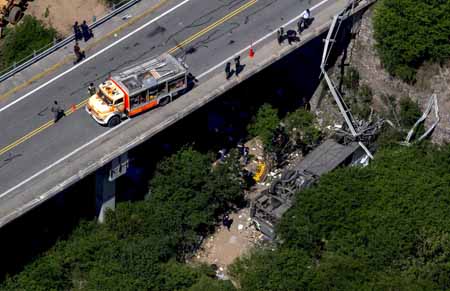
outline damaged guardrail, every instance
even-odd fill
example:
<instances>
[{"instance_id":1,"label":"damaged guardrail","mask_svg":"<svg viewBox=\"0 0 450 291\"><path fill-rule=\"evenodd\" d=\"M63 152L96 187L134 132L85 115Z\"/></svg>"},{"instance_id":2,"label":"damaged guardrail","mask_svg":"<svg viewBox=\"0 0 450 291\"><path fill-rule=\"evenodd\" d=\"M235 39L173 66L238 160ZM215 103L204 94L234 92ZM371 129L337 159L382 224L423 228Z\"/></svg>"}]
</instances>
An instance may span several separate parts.
<instances>
[{"instance_id":1,"label":"damaged guardrail","mask_svg":"<svg viewBox=\"0 0 450 291\"><path fill-rule=\"evenodd\" d=\"M413 126L408 133L404 143L402 144L406 145L410 145L411 143L411 139L416 129L419 125L421 123L425 121L425 120L431 112L434 107L435 119L436 117L435 122L431 125L429 129L424 132L417 140L416 142L420 142L421 141L429 135L435 128L439 122L440 121L438 104L437 99L437 95L433 94L430 98L428 102L427 107L423 114L416 122Z\"/></svg>"},{"instance_id":2,"label":"damaged guardrail","mask_svg":"<svg viewBox=\"0 0 450 291\"><path fill-rule=\"evenodd\" d=\"M330 91L333 97L336 102L341 113L350 131L350 133L356 140L360 136L362 132L367 132L368 128L368 124L365 124L365 128L356 128L355 125L356 124L352 115L350 109L346 104L343 99L333 82L327 73L325 66L329 57L337 35L343 21L349 13L353 12L353 10L357 4L362 1L357 0L353 0L339 13L333 17L333 20L325 40L325 44L320 67ZM369 150L362 141L358 141L358 143L364 150L369 157L373 160L373 156Z\"/></svg>"}]
</instances>

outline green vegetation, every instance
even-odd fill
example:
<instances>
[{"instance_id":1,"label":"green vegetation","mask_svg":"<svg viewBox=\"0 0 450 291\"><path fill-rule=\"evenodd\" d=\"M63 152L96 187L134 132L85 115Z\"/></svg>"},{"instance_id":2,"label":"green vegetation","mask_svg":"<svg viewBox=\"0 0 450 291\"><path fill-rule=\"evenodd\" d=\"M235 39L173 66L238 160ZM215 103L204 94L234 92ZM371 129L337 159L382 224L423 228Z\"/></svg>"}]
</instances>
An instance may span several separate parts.
<instances>
[{"instance_id":1,"label":"green vegetation","mask_svg":"<svg viewBox=\"0 0 450 291\"><path fill-rule=\"evenodd\" d=\"M411 82L415 80L416 69L426 61L439 62L447 61L450 57L450 17L450 2L445 0L426 1L422 0L382 0L377 2L374 18L374 22L375 38L377 42L377 48L382 61L388 72L406 81Z\"/></svg>"},{"instance_id":2,"label":"green vegetation","mask_svg":"<svg viewBox=\"0 0 450 291\"><path fill-rule=\"evenodd\" d=\"M7 279L0 286L0 290L145 290L224 290L232 290L231 282L213 280L214 272L207 266L191 267L181 262L188 252L195 248L199 241L200 236L205 234L217 221L218 215L234 205L229 202L242 200L242 192L234 161L230 160L213 168L209 157L190 148L185 148L160 163L150 183L151 191L145 201L129 203L119 203L115 211L107 212L106 222L102 225L92 222L83 222L66 241L61 241L46 253L25 267L21 273Z\"/></svg>"},{"instance_id":3,"label":"green vegetation","mask_svg":"<svg viewBox=\"0 0 450 291\"><path fill-rule=\"evenodd\" d=\"M450 286L450 219L448 215L450 202L450 146L440 149L430 145L424 145L417 147L397 147L387 148L378 153L375 161L365 168L343 168L322 177L320 183L314 187L297 194L297 202L284 216L278 228L282 244L275 250L263 250L240 260L232 267L233 273L243 290L437 290L448 290Z\"/></svg>"},{"instance_id":4,"label":"green vegetation","mask_svg":"<svg viewBox=\"0 0 450 291\"><path fill-rule=\"evenodd\" d=\"M42 22L29 15L26 15L19 24L11 28L6 29L5 36L0 48L0 68L5 68L11 65L15 62L19 61L33 54L33 51L41 49L52 42L57 35L56 29L45 27Z\"/></svg>"},{"instance_id":5,"label":"green vegetation","mask_svg":"<svg viewBox=\"0 0 450 291\"><path fill-rule=\"evenodd\" d=\"M369 118L371 111L371 107L373 98L373 94L371 88L365 84L360 84L360 78L359 73L356 68L352 67L348 67L345 71L342 77L342 83L346 90L345 91L344 99L347 104L351 109L353 115L361 119L365 119Z\"/></svg>"},{"instance_id":6,"label":"green vegetation","mask_svg":"<svg viewBox=\"0 0 450 291\"><path fill-rule=\"evenodd\" d=\"M283 120L285 127L286 132L295 145L296 148L300 148L303 152L307 152L310 149L317 145L321 138L321 131L316 127L314 114L302 108L288 114Z\"/></svg>"},{"instance_id":7,"label":"green vegetation","mask_svg":"<svg viewBox=\"0 0 450 291\"><path fill-rule=\"evenodd\" d=\"M399 101L399 112L400 124L403 128L408 129L413 126L418 119L419 119L422 114L420 110L419 106L417 102L413 102L409 97L402 97Z\"/></svg>"},{"instance_id":8,"label":"green vegetation","mask_svg":"<svg viewBox=\"0 0 450 291\"><path fill-rule=\"evenodd\" d=\"M253 137L259 136L266 147L270 147L273 138L276 130L279 125L280 121L278 114L278 110L274 108L269 104L265 102L259 109L252 123L248 126L248 130L249 134Z\"/></svg>"}]
</instances>

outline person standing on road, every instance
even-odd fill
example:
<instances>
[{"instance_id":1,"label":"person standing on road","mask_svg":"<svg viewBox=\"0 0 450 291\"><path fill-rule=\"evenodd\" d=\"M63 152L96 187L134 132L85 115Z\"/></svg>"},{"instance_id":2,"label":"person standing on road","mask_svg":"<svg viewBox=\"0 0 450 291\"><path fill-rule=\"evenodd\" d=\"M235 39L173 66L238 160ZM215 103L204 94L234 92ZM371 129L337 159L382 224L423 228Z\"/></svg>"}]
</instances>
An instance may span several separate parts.
<instances>
[{"instance_id":1,"label":"person standing on road","mask_svg":"<svg viewBox=\"0 0 450 291\"><path fill-rule=\"evenodd\" d=\"M77 21L76 21L73 26L74 34L76 42L77 41L82 39L83 35L79 25Z\"/></svg>"},{"instance_id":2,"label":"person standing on road","mask_svg":"<svg viewBox=\"0 0 450 291\"><path fill-rule=\"evenodd\" d=\"M85 19L81 25L82 34L85 42L86 42L92 37L92 33L87 24L87 23Z\"/></svg>"},{"instance_id":3,"label":"person standing on road","mask_svg":"<svg viewBox=\"0 0 450 291\"><path fill-rule=\"evenodd\" d=\"M96 89L94 85L94 83L90 83L90 86L89 84L88 89L89 97L94 96L92 95L96 94Z\"/></svg>"},{"instance_id":4,"label":"person standing on road","mask_svg":"<svg viewBox=\"0 0 450 291\"><path fill-rule=\"evenodd\" d=\"M228 80L231 76L231 63L229 62L227 62L225 68L226 79Z\"/></svg>"},{"instance_id":5,"label":"person standing on road","mask_svg":"<svg viewBox=\"0 0 450 291\"><path fill-rule=\"evenodd\" d=\"M81 51L80 46L79 48L78 42L76 42L74 48L74 53L76 57L76 59L75 64L79 62L83 59L85 58L85 52L83 51Z\"/></svg>"},{"instance_id":6,"label":"person standing on road","mask_svg":"<svg viewBox=\"0 0 450 291\"><path fill-rule=\"evenodd\" d=\"M284 31L283 27L280 27L277 32L277 36L278 44L281 45L283 43L284 39Z\"/></svg>"},{"instance_id":7,"label":"person standing on road","mask_svg":"<svg viewBox=\"0 0 450 291\"><path fill-rule=\"evenodd\" d=\"M54 103L51 108L51 111L54 115L54 121L55 123L59 121L61 118L65 116L64 110L61 107L55 99Z\"/></svg>"},{"instance_id":8,"label":"person standing on road","mask_svg":"<svg viewBox=\"0 0 450 291\"><path fill-rule=\"evenodd\" d=\"M234 58L235 68L236 76L238 76L240 72L241 68L240 60L240 56L239 55Z\"/></svg>"},{"instance_id":9,"label":"person standing on road","mask_svg":"<svg viewBox=\"0 0 450 291\"><path fill-rule=\"evenodd\" d=\"M297 24L298 28L298 33L300 34L304 29L308 28L310 21L311 17L311 13L309 9L306 9L302 14L302 15L300 19Z\"/></svg>"}]
</instances>

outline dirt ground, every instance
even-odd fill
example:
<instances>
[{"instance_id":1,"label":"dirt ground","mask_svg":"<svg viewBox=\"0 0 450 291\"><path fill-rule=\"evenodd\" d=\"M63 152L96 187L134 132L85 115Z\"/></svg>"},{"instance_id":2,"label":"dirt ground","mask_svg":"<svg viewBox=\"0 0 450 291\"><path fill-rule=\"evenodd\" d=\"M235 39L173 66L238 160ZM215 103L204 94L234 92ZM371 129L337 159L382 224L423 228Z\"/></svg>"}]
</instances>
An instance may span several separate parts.
<instances>
[{"instance_id":1,"label":"dirt ground","mask_svg":"<svg viewBox=\"0 0 450 291\"><path fill-rule=\"evenodd\" d=\"M92 23L95 16L98 19L107 13L108 9L103 1L99 0L37 0L30 3L29 7L26 13L32 15L41 20L48 25L56 29L62 36L66 36L72 33L72 26L76 20L80 23L85 19L88 23Z\"/></svg>"},{"instance_id":2,"label":"dirt ground","mask_svg":"<svg viewBox=\"0 0 450 291\"><path fill-rule=\"evenodd\" d=\"M261 241L263 240L263 235L255 229L251 222L249 212L249 208L244 208L237 212L229 215L233 222L229 231L225 226L220 226L214 234L206 238L200 249L196 254L193 260L195 262L206 263L210 265L215 265L218 267L217 272L217 277L225 279L227 278L227 267L237 258L245 254Z\"/></svg>"}]
</instances>

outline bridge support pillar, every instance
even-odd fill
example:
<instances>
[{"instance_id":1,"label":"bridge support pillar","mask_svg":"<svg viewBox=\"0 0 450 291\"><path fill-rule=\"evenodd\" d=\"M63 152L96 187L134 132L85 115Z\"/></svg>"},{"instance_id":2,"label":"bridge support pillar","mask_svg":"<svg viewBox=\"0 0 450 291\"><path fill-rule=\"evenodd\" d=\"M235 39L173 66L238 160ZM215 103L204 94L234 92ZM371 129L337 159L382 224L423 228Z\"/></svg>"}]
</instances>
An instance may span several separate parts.
<instances>
[{"instance_id":1,"label":"bridge support pillar","mask_svg":"<svg viewBox=\"0 0 450 291\"><path fill-rule=\"evenodd\" d=\"M96 185L96 214L100 223L103 223L105 219L105 213L107 209L115 210L115 204L116 196L115 198L116 186L116 182L108 179L108 170L104 168L96 172L96 177L95 181Z\"/></svg>"},{"instance_id":2,"label":"bridge support pillar","mask_svg":"<svg viewBox=\"0 0 450 291\"><path fill-rule=\"evenodd\" d=\"M126 173L128 166L128 157L127 153L126 153L113 160L113 161L97 171L96 176L96 214L100 223L104 222L105 218L105 213L107 209L114 210L116 201L116 179L122 175Z\"/></svg>"}]
</instances>

